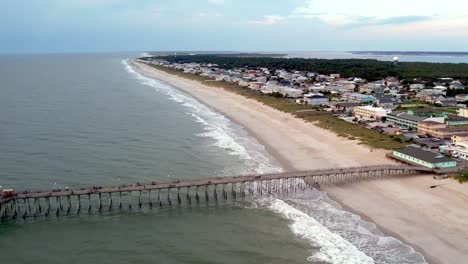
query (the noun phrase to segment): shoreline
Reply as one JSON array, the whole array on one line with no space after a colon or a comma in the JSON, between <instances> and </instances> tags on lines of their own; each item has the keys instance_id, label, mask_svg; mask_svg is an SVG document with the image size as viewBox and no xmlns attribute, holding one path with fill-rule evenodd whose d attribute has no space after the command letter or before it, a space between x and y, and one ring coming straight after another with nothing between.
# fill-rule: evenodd
<instances>
[{"instance_id":1,"label":"shoreline","mask_svg":"<svg viewBox=\"0 0 468 264\"><path fill-rule=\"evenodd\" d=\"M333 195L325 189L321 190L326 193L329 198L339 204L342 208L344 210L359 216L361 217L361 219L367 222L375 224L378 230L382 232L386 237L391 237L396 239L400 241L404 244L412 248L417 252L424 256L426 262L432 264L440 264L444 263L435 257L430 255L422 248L416 244L412 243L408 241L398 233L386 228L381 225L371 217L363 212L349 206L344 203L343 200L339 199Z\"/></svg>"},{"instance_id":2,"label":"shoreline","mask_svg":"<svg viewBox=\"0 0 468 264\"><path fill-rule=\"evenodd\" d=\"M372 150L351 140L340 138L331 132L300 120L290 115L261 104L260 102L237 95L220 88L206 86L201 83L166 73L129 59L132 67L145 76L163 81L180 90L189 94L206 105L244 127L249 135L255 138L282 165L285 170L298 170L324 168L369 165L378 165L391 163L385 156L385 151L379 150ZM446 250L434 242L444 243L437 232L428 237L423 230L418 229L419 222L424 222L427 215L419 214L411 221L406 221L410 226L409 230L417 230L417 234L407 234L408 230L400 226L402 221L414 209L403 201L398 201L399 193L392 190L394 184L391 178L389 187L386 181L371 184L364 195L355 194L355 190L360 186L335 187L324 188L328 196L339 204L347 211L355 213L365 220L374 223L385 234L396 238L421 253L429 263L464 263L459 261L464 257L468 257L468 251L464 248L454 256L449 256L453 251L445 254L439 253ZM402 186L401 189L419 188L421 184L426 184L432 180L428 177L418 177L417 183ZM393 204L385 204L385 200L376 206L373 199L378 200L383 195L397 201ZM380 206L387 211L386 214L371 212L372 205L377 211ZM430 242L423 245L417 243L422 238L429 238ZM457 240L468 241L468 236L466 232ZM460 188L463 196L468 194L468 188ZM347 195L358 197L354 202L347 199ZM373 190L375 184L384 191ZM430 201L425 207L430 209L432 205ZM431 226L432 222L427 220L426 226ZM468 201L467 195L463 201ZM455 233L450 232L449 237Z\"/></svg>"},{"instance_id":3,"label":"shoreline","mask_svg":"<svg viewBox=\"0 0 468 264\"><path fill-rule=\"evenodd\" d=\"M241 125L246 131L267 149L269 153L277 159L286 169L293 170L330 169L328 168L390 164L396 164L385 156L387 150L376 149L360 144L355 140L339 137L331 131L315 126L311 123L297 118L290 114L274 109L255 100L232 93L223 89L204 85L196 81L186 79L163 72L151 67L144 65L145 69L141 68L142 64L130 59L129 63L138 69L140 74L150 78L155 78L168 84L190 95L199 101L225 116L236 123ZM283 138L279 136L297 137L293 139L296 146L290 148L292 144L277 142ZM325 147L336 155L335 158L318 153L320 147ZM356 154L369 154L370 152L375 156L361 160L356 159ZM306 151L311 156L297 155L298 149ZM225 101L220 100L224 97L230 97L226 101L233 105L224 105ZM243 114L233 114L233 109L243 111ZM316 137L304 137L303 132L309 133ZM199 93L203 88L207 93L203 95ZM269 122L264 124L258 124L259 120ZM281 127L282 131L272 131ZM249 114L255 110L255 115ZM304 142L308 139L312 142Z\"/></svg>"}]
</instances>

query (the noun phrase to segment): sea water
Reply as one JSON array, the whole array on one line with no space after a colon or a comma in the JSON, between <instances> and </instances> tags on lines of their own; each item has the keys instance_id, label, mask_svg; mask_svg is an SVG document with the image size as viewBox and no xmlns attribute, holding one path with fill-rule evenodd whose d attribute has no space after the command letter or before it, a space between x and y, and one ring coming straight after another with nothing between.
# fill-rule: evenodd
<instances>
[{"instance_id":1,"label":"sea water","mask_svg":"<svg viewBox=\"0 0 468 264\"><path fill-rule=\"evenodd\" d=\"M283 171L280 164L241 126L166 83L145 77L133 70L126 60L139 54L61 54L57 55L12 55L0 57L0 186L20 189L80 188L86 186L103 186L133 183ZM316 190L284 197L259 197L243 202L235 202L219 205L199 205L190 207L135 210L101 215L84 215L45 220L41 219L0 225L0 255L5 262L14 263L137 263L425 263L423 256L394 238L384 236L373 223L366 222L358 216L343 210L323 193Z\"/></svg>"}]
</instances>

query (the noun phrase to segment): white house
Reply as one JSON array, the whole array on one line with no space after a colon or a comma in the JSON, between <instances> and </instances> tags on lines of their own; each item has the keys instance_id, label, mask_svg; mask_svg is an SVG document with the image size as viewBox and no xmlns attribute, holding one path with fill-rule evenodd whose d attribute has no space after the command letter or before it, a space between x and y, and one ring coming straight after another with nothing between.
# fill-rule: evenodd
<instances>
[{"instance_id":1,"label":"white house","mask_svg":"<svg viewBox=\"0 0 468 264\"><path fill-rule=\"evenodd\" d=\"M321 94L305 94L304 97L304 101L305 101L307 105L315 106L324 105L328 103L329 101L329 99Z\"/></svg>"},{"instance_id":2,"label":"white house","mask_svg":"<svg viewBox=\"0 0 468 264\"><path fill-rule=\"evenodd\" d=\"M417 83L415 84L410 84L410 90L414 91L418 91L424 89L425 89L425 84Z\"/></svg>"},{"instance_id":3,"label":"white house","mask_svg":"<svg viewBox=\"0 0 468 264\"><path fill-rule=\"evenodd\" d=\"M354 116L360 119L369 120L380 120L387 115L387 110L381 107L375 107L368 105L367 106L363 106L355 107L354 110Z\"/></svg>"}]
</instances>

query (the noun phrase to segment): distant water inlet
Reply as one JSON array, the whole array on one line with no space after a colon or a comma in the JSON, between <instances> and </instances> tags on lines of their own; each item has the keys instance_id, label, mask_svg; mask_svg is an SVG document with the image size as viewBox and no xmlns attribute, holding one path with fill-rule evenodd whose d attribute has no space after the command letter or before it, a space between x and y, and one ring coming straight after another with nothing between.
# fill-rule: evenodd
<instances>
[{"instance_id":1,"label":"distant water inlet","mask_svg":"<svg viewBox=\"0 0 468 264\"><path fill-rule=\"evenodd\" d=\"M424 168L409 166L374 166L372 167L363 167L284 173L213 178L185 181L176 181L164 183L138 184L127 186L110 187L106 188L99 187L85 188L78 190L55 190L43 192L30 192L16 193L0 198L0 217L2 222L20 219L78 214L82 213L111 212L115 210L127 210L127 209L158 206L189 206L193 204L216 202L214 203L265 195L286 196L290 193L294 193L312 188L318 188L322 185L333 184L341 184L390 176L418 174L431 171Z\"/></svg>"}]
</instances>

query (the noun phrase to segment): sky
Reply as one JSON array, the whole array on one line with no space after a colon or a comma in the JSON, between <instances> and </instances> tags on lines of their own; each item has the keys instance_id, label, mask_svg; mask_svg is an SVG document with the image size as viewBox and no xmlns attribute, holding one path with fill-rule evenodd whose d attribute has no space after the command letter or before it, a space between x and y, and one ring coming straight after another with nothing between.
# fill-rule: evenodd
<instances>
[{"instance_id":1,"label":"sky","mask_svg":"<svg viewBox=\"0 0 468 264\"><path fill-rule=\"evenodd\" d=\"M389 51L468 51L468 1L464 0L0 0L0 53L81 52L114 51L258 51L266 52L303 51L349 51L362 50Z\"/></svg>"}]
</instances>

